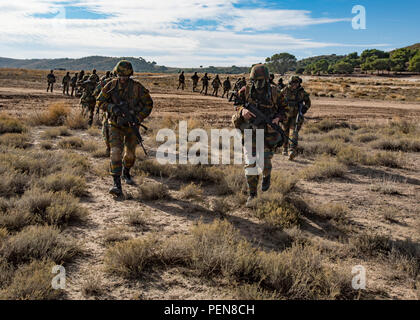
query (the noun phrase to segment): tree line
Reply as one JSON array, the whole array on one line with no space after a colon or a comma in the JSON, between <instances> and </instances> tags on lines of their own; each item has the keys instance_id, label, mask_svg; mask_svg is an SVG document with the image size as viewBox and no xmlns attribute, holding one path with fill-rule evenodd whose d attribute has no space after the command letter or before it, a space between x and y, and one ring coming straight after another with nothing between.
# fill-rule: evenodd
<instances>
[{"instance_id":1,"label":"tree line","mask_svg":"<svg viewBox=\"0 0 420 320\"><path fill-rule=\"evenodd\" d=\"M266 58L265 62L271 72L276 73L283 74L289 71L293 71L299 74L319 75L324 74L351 74L357 68L365 72L375 72L379 73L390 72L420 72L420 50L415 48L403 48L388 52L375 49L364 50L360 56L356 52L341 56L335 55L327 55L303 59L298 61L294 55L287 53L283 53L275 54L271 57Z\"/></svg>"}]
</instances>

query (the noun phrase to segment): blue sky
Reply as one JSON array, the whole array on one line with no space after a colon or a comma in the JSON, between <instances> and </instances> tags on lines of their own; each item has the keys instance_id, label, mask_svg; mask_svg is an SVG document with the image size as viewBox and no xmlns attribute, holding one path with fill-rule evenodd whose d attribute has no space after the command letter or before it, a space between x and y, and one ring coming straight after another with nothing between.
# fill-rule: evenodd
<instances>
[{"instance_id":1,"label":"blue sky","mask_svg":"<svg viewBox=\"0 0 420 320\"><path fill-rule=\"evenodd\" d=\"M344 54L369 48L388 50L420 42L420 25L418 21L420 2L404 0L398 1L382 0L356 1L338 0L293 0L289 1L223 0L174 0L168 1L140 0L24 0L13 3L2 0L0 4L0 56L19 58L76 58L91 55L122 56L140 56L163 65L183 67L192 66L213 66L246 65L264 61L266 57L279 52L289 52L300 58L324 54ZM366 8L366 30L356 30L352 29L352 7L359 4Z\"/></svg>"}]
</instances>

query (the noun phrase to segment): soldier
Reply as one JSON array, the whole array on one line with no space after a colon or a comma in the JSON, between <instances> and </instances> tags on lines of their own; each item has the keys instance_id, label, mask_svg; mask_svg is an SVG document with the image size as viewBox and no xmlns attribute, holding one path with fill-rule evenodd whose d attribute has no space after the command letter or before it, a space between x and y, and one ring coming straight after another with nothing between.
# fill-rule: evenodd
<instances>
[{"instance_id":1,"label":"soldier","mask_svg":"<svg viewBox=\"0 0 420 320\"><path fill-rule=\"evenodd\" d=\"M77 85L78 73L74 73L76 74L71 78L71 82L70 84L72 89L71 92L71 96L73 97L76 86Z\"/></svg>"},{"instance_id":2,"label":"soldier","mask_svg":"<svg viewBox=\"0 0 420 320\"><path fill-rule=\"evenodd\" d=\"M81 97L80 102L84 111L85 115L87 112L89 115L89 123L88 121L89 126L91 126L93 122L96 100L93 94L96 86L94 74L89 76L87 74L84 78L84 80L81 85L83 89L83 93Z\"/></svg>"},{"instance_id":3,"label":"soldier","mask_svg":"<svg viewBox=\"0 0 420 320\"><path fill-rule=\"evenodd\" d=\"M230 91L232 86L230 80L228 76L227 78L223 83L223 90L222 99L226 93L226 96L229 100L229 91Z\"/></svg>"},{"instance_id":4,"label":"soldier","mask_svg":"<svg viewBox=\"0 0 420 320\"><path fill-rule=\"evenodd\" d=\"M139 81L130 78L133 74L133 69L132 65L129 61L123 60L117 64L115 68L118 77L108 82L102 90L97 100L97 104L103 111L107 112L110 137L111 154L110 173L114 180L113 187L108 191L113 195L118 196L122 196L121 179L121 175L127 184L134 184L130 174L130 168L134 165L135 159L135 152L138 141L134 133L132 128L122 125L120 120L122 116L117 100L127 103L130 110L140 123L151 113L153 106L153 101L147 89ZM124 150L124 157L122 154Z\"/></svg>"},{"instance_id":5,"label":"soldier","mask_svg":"<svg viewBox=\"0 0 420 320\"><path fill-rule=\"evenodd\" d=\"M275 75L272 73L270 73L270 78L269 79L270 85L275 85L274 78L275 80Z\"/></svg>"},{"instance_id":6,"label":"soldier","mask_svg":"<svg viewBox=\"0 0 420 320\"><path fill-rule=\"evenodd\" d=\"M283 82L283 78L280 78L278 81L278 85L277 85L280 90L282 90L285 86Z\"/></svg>"},{"instance_id":7,"label":"soldier","mask_svg":"<svg viewBox=\"0 0 420 320\"><path fill-rule=\"evenodd\" d=\"M96 84L98 83L100 79L99 78L99 77L96 72L97 72L96 69L93 69L92 72L91 78L92 76L92 81L96 82L94 83Z\"/></svg>"},{"instance_id":8,"label":"soldier","mask_svg":"<svg viewBox=\"0 0 420 320\"><path fill-rule=\"evenodd\" d=\"M53 92L53 86L56 81L56 78L53 72L53 70L50 70L50 72L47 76L47 80L48 84L47 89L47 93L50 89L51 92Z\"/></svg>"},{"instance_id":9,"label":"soldier","mask_svg":"<svg viewBox=\"0 0 420 320\"><path fill-rule=\"evenodd\" d=\"M209 81L211 79L207 74L206 72L204 76L204 77L201 78L202 84L202 91L201 89L200 94L202 94L204 92L205 95L207 95L207 93Z\"/></svg>"},{"instance_id":10,"label":"soldier","mask_svg":"<svg viewBox=\"0 0 420 320\"><path fill-rule=\"evenodd\" d=\"M106 74L105 78L108 79L112 77L111 72L112 71L107 71Z\"/></svg>"},{"instance_id":11,"label":"soldier","mask_svg":"<svg viewBox=\"0 0 420 320\"><path fill-rule=\"evenodd\" d=\"M311 101L309 95L301 85L302 79L297 76L293 76L289 82L289 85L284 88L280 93L280 109L287 115L283 125L287 138L289 135L290 128L295 129L293 133L293 140L294 142L291 147L291 152L289 156L289 160L293 160L295 158L297 151L298 137L298 133L304 121L303 117L300 117L299 122L296 123L297 116L299 112L300 107L303 115L308 111L311 105ZM286 139L284 145L283 154L287 156L288 154L288 139Z\"/></svg>"},{"instance_id":12,"label":"soldier","mask_svg":"<svg viewBox=\"0 0 420 320\"><path fill-rule=\"evenodd\" d=\"M243 78L238 79L235 84L234 86L234 90L237 92L243 87L247 85L245 77L241 77Z\"/></svg>"},{"instance_id":13,"label":"soldier","mask_svg":"<svg viewBox=\"0 0 420 320\"><path fill-rule=\"evenodd\" d=\"M216 75L216 76L213 80L211 84L212 84L213 88L213 92L212 95L217 97L218 91L220 86L222 85L218 75Z\"/></svg>"},{"instance_id":14,"label":"soldier","mask_svg":"<svg viewBox=\"0 0 420 320\"><path fill-rule=\"evenodd\" d=\"M76 83L76 87L75 96L77 97L81 97L83 93L83 88L81 86L82 83L84 78L85 78L85 74L84 70L81 70L78 76L77 82Z\"/></svg>"},{"instance_id":15,"label":"soldier","mask_svg":"<svg viewBox=\"0 0 420 320\"><path fill-rule=\"evenodd\" d=\"M109 130L107 114L106 112L103 112L102 125L102 136L103 136L106 147L106 156L109 157L110 155L109 131ZM96 100L98 98L103 88L105 87L106 83L110 81L112 79L105 77L107 76L103 76L100 80L100 81L95 90L93 94ZM98 105L96 107L96 114L98 114L99 116L100 109Z\"/></svg>"},{"instance_id":16,"label":"soldier","mask_svg":"<svg viewBox=\"0 0 420 320\"><path fill-rule=\"evenodd\" d=\"M81 70L79 74L78 81L81 81L84 77L85 74L84 70Z\"/></svg>"},{"instance_id":17,"label":"soldier","mask_svg":"<svg viewBox=\"0 0 420 320\"><path fill-rule=\"evenodd\" d=\"M254 125L252 119L256 116L244 107L245 103L255 103L265 115L271 119L273 123L277 124L280 120L284 119L284 115L279 109L278 91L276 86L269 85L269 73L267 67L262 64L258 64L252 67L250 75L251 84L240 89L239 94L240 101L237 103L236 112L232 119L234 126L244 132L245 129L252 129L253 136L252 145L252 156L256 157L256 129L264 129L264 167L262 172L263 176L261 189L263 192L268 190L270 186L272 164L271 160L274 154L274 149L283 142L280 134L269 126L265 125ZM259 176L257 173L252 174L250 169L256 169L256 163L250 164L245 164L245 173L248 187L249 195L247 202L247 206L251 205L252 201L257 195ZM247 151L244 147L245 158L249 158L251 150Z\"/></svg>"},{"instance_id":18,"label":"soldier","mask_svg":"<svg viewBox=\"0 0 420 320\"><path fill-rule=\"evenodd\" d=\"M199 78L199 76L197 74L197 72L195 72L193 76L191 78L193 82L193 87L192 89L194 93L198 84Z\"/></svg>"},{"instance_id":19,"label":"soldier","mask_svg":"<svg viewBox=\"0 0 420 320\"><path fill-rule=\"evenodd\" d=\"M179 83L177 89L177 90L181 87L182 90L184 90L185 86L185 79L184 72L183 70L179 76Z\"/></svg>"},{"instance_id":20,"label":"soldier","mask_svg":"<svg viewBox=\"0 0 420 320\"><path fill-rule=\"evenodd\" d=\"M64 77L63 76L62 82L63 90L63 94L65 94L69 95L69 88L71 79L70 74L68 71Z\"/></svg>"}]
</instances>

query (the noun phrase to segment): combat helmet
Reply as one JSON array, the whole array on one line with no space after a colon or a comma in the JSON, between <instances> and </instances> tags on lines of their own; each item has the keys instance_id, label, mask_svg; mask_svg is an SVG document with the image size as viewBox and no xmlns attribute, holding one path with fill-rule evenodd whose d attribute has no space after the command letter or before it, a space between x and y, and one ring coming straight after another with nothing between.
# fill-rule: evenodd
<instances>
[{"instance_id":1,"label":"combat helmet","mask_svg":"<svg viewBox=\"0 0 420 320\"><path fill-rule=\"evenodd\" d=\"M292 76L289 82L289 84L297 83L301 84L302 83L302 79L298 76Z\"/></svg>"},{"instance_id":2,"label":"combat helmet","mask_svg":"<svg viewBox=\"0 0 420 320\"><path fill-rule=\"evenodd\" d=\"M260 80L265 79L263 80L268 80L269 78L269 73L268 69L265 65L261 64L257 64L253 66L250 73L250 79L254 81Z\"/></svg>"},{"instance_id":3,"label":"combat helmet","mask_svg":"<svg viewBox=\"0 0 420 320\"><path fill-rule=\"evenodd\" d=\"M130 62L126 60L122 60L118 62L114 69L114 73L115 72L117 76L128 76L128 77L133 75L133 68L131 62Z\"/></svg>"}]
</instances>

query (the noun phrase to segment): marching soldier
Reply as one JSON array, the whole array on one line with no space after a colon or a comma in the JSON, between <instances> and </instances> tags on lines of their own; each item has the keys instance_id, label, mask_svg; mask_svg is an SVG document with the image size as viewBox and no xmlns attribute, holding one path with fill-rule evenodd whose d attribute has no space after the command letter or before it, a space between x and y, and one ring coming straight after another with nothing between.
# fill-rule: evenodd
<instances>
[{"instance_id":1,"label":"marching soldier","mask_svg":"<svg viewBox=\"0 0 420 320\"><path fill-rule=\"evenodd\" d=\"M213 79L212 84L213 88L213 92L212 95L217 97L218 91L220 86L222 85L218 75L215 75L217 76Z\"/></svg>"},{"instance_id":2,"label":"marching soldier","mask_svg":"<svg viewBox=\"0 0 420 320\"><path fill-rule=\"evenodd\" d=\"M232 87L229 77L227 77L227 78L223 83L223 90L222 99L226 93L226 96L229 100L229 91L230 91Z\"/></svg>"},{"instance_id":3,"label":"marching soldier","mask_svg":"<svg viewBox=\"0 0 420 320\"><path fill-rule=\"evenodd\" d=\"M83 82L82 82L81 86L83 89L83 93L81 97L80 102L82 104L82 108L84 111L84 113L88 113L89 117L89 121L88 123L90 127L93 123L93 120L95 108L96 100L93 94L96 86L96 83L94 82L95 78L93 75L88 76L86 75Z\"/></svg>"},{"instance_id":4,"label":"marching soldier","mask_svg":"<svg viewBox=\"0 0 420 320\"><path fill-rule=\"evenodd\" d=\"M99 77L96 72L97 72L96 69L94 69L93 68L92 73L91 77L93 82L94 80L95 84L99 82L100 78L99 80Z\"/></svg>"},{"instance_id":5,"label":"marching soldier","mask_svg":"<svg viewBox=\"0 0 420 320\"><path fill-rule=\"evenodd\" d=\"M48 84L47 89L47 93L50 89L51 92L53 92L53 88L55 81L56 83L56 78L53 72L53 70L50 70L50 72L47 76L47 82Z\"/></svg>"},{"instance_id":6,"label":"marching soldier","mask_svg":"<svg viewBox=\"0 0 420 320\"><path fill-rule=\"evenodd\" d=\"M132 127L127 126L123 115L119 106L121 102L126 104L130 112L140 123L151 114L153 106L153 101L147 89L139 82L131 78L133 74L133 68L131 63L126 60L122 60L116 65L115 70L117 74L117 78L108 82L102 90L97 100L97 106L107 113L107 119L109 127L111 154L110 173L113 178L113 187L108 191L113 195L118 196L122 196L121 176L127 184L134 184L130 174L130 168L134 165L135 159L135 152L138 141Z\"/></svg>"},{"instance_id":7,"label":"marching soldier","mask_svg":"<svg viewBox=\"0 0 420 320\"><path fill-rule=\"evenodd\" d=\"M74 73L76 74L71 78L71 84L70 82L71 88L71 95L73 98L74 92L75 90L77 85L78 73Z\"/></svg>"},{"instance_id":8,"label":"marching soldier","mask_svg":"<svg viewBox=\"0 0 420 320\"><path fill-rule=\"evenodd\" d=\"M193 83L192 90L194 93L196 89L198 84L199 79L199 75L198 77L197 72L195 72L193 76L191 78Z\"/></svg>"},{"instance_id":9,"label":"marching soldier","mask_svg":"<svg viewBox=\"0 0 420 320\"><path fill-rule=\"evenodd\" d=\"M63 94L65 94L69 95L69 88L71 79L70 74L68 71L64 77L63 76L62 82L63 90Z\"/></svg>"},{"instance_id":10,"label":"marching soldier","mask_svg":"<svg viewBox=\"0 0 420 320\"><path fill-rule=\"evenodd\" d=\"M283 82L283 78L280 78L278 81L278 85L277 85L280 91L281 90L285 87L285 84Z\"/></svg>"},{"instance_id":11,"label":"marching soldier","mask_svg":"<svg viewBox=\"0 0 420 320\"><path fill-rule=\"evenodd\" d=\"M184 90L185 86L185 79L184 72L183 70L179 76L179 83L177 89L177 90L181 87L182 90Z\"/></svg>"},{"instance_id":12,"label":"marching soldier","mask_svg":"<svg viewBox=\"0 0 420 320\"><path fill-rule=\"evenodd\" d=\"M262 182L261 189L263 192L268 190L270 186L272 165L271 160L274 154L274 150L278 145L283 143L281 134L280 134L269 126L264 124L254 124L252 119L256 116L244 107L246 103L254 103L265 115L271 119L273 123L278 124L280 120L284 119L284 115L279 108L279 100L277 87L269 84L269 73L267 67L262 64L258 64L252 67L250 75L251 84L247 85L240 89L239 94L240 101L237 103L236 112L232 118L234 126L244 132L245 129L252 129L252 150L248 150L244 147L245 158L256 157L256 129L260 129L264 130L264 150L263 159L264 157L262 172ZM247 202L247 206L251 205L253 199L257 196L257 192L260 173L255 172L257 168L257 163L250 163L247 161L245 168L245 172L248 188L249 196ZM248 142L245 141L245 147Z\"/></svg>"},{"instance_id":13,"label":"marching soldier","mask_svg":"<svg viewBox=\"0 0 420 320\"><path fill-rule=\"evenodd\" d=\"M207 74L206 72L204 76L204 77L201 78L202 84L202 91L201 89L200 93L201 95L204 91L204 95L207 95L209 80L211 79Z\"/></svg>"},{"instance_id":14,"label":"marching soldier","mask_svg":"<svg viewBox=\"0 0 420 320\"><path fill-rule=\"evenodd\" d=\"M301 85L302 79L297 76L293 76L286 87L280 92L280 109L286 114L286 118L283 124L284 130L287 137L289 136L289 132L292 127L293 131L293 142L291 148L291 152L289 156L289 160L293 160L297 153L298 137L298 133L302 126L304 119L303 115L308 111L311 106L311 101L309 95ZM288 152L289 141L286 139L283 146L283 154L287 156ZM299 112L300 110L301 114L298 119Z\"/></svg>"}]
</instances>

